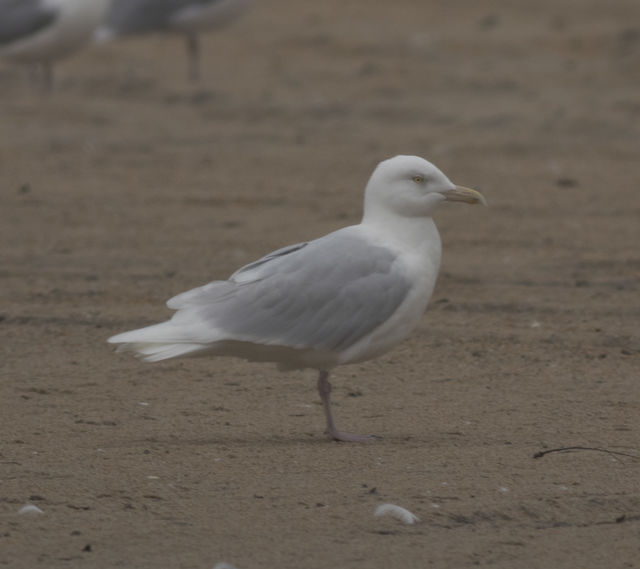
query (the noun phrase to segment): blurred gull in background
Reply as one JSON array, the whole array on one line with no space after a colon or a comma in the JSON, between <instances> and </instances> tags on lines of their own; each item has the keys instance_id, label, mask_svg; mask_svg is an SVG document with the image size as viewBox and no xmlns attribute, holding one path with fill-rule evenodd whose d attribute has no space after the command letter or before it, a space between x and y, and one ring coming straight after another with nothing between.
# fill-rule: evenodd
<instances>
[{"instance_id":1,"label":"blurred gull in background","mask_svg":"<svg viewBox=\"0 0 640 569\"><path fill-rule=\"evenodd\" d=\"M188 75L191 80L198 80L200 76L200 50L198 34L205 31L223 26L238 17L251 4L253 0L112 0L105 21L95 35L96 41L105 41L120 37L155 32L173 32L183 34L186 40L188 59Z\"/></svg>"},{"instance_id":2,"label":"blurred gull in background","mask_svg":"<svg viewBox=\"0 0 640 569\"><path fill-rule=\"evenodd\" d=\"M53 83L53 62L70 54L87 44L91 39L95 30L103 20L109 0L0 0L0 56L20 62L41 65L43 70L43 84L49 91Z\"/></svg>"}]
</instances>

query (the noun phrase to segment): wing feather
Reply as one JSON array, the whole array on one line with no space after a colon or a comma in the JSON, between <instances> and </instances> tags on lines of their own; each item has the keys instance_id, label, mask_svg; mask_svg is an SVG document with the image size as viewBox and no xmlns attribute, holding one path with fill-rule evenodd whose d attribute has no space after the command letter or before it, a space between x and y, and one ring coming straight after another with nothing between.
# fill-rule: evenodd
<instances>
[{"instance_id":1,"label":"wing feather","mask_svg":"<svg viewBox=\"0 0 640 569\"><path fill-rule=\"evenodd\" d=\"M410 289L410 283L398 269L398 258L391 250L371 244L361 237L344 229L317 240L280 249L236 271L228 281L216 281L172 298L167 305L180 310L173 316L183 327L191 322L198 331L210 329L216 340L230 340L303 349L334 351L346 349L388 319L404 300Z\"/></svg>"}]
</instances>

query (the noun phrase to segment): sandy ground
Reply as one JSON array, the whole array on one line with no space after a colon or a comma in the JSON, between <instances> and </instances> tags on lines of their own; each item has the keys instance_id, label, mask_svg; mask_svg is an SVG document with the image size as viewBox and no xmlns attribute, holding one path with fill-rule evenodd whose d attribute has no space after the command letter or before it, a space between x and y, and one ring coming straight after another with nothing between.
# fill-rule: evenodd
<instances>
[{"instance_id":1,"label":"sandy ground","mask_svg":"<svg viewBox=\"0 0 640 569\"><path fill-rule=\"evenodd\" d=\"M205 38L205 80L198 86L187 84L183 45L174 37L155 37L88 49L60 65L52 97L34 91L24 71L2 62L0 69L0 435L0 565L15 568L48 567L209 568L223 559L240 568L591 568L640 566L640 160L640 8L636 0L388 2L261 0L236 26ZM335 371L335 410L340 427L384 436L376 444L350 445L327 441L313 372L281 374L274 367L227 359L178 360L152 365L115 353L104 341L114 333L167 318L164 301L174 294L219 277L275 248L317 236L359 220L364 184L377 161L398 153L420 154L440 166L455 182L483 190L491 208L449 204L437 214L445 250L441 275L428 311L412 339L377 360ZM372 513L384 501L407 507L422 519L412 527ZM44 510L42 515L17 515L27 502Z\"/></svg>"}]
</instances>

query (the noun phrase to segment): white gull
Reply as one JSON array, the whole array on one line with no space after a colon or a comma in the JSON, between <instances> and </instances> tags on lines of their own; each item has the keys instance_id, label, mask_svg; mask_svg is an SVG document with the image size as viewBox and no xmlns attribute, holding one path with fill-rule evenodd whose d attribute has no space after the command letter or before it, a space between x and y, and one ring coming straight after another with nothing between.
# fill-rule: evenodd
<instances>
[{"instance_id":1,"label":"white gull","mask_svg":"<svg viewBox=\"0 0 640 569\"><path fill-rule=\"evenodd\" d=\"M177 312L166 322L116 335L108 340L150 362L181 356L209 354L240 357L250 361L272 361L282 370L311 368L319 371L318 388L325 410L328 436L345 442L369 440L376 437L343 433L336 428L331 411L329 373L335 366L368 360L385 352L406 338L421 319L435 285L441 257L441 242L432 215L443 201L487 204L480 192L455 185L433 164L416 156L397 156L379 163L365 189L364 213L361 223L343 228L317 239L283 248L241 268L225 281L214 281L171 298L166 304Z\"/></svg>"}]
</instances>

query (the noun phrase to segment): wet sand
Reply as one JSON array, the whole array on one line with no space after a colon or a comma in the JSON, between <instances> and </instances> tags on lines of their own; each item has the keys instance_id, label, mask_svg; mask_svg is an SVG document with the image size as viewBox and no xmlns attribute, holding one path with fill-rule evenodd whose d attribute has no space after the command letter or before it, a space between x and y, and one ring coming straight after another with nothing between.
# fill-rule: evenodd
<instances>
[{"instance_id":1,"label":"wet sand","mask_svg":"<svg viewBox=\"0 0 640 569\"><path fill-rule=\"evenodd\" d=\"M637 1L449 2L442 6L407 0L384 4L330 1L313 4L279 0L258 3L237 25L205 38L205 80L197 86L187 83L183 42L173 37L142 38L87 50L58 65L55 92L47 98L34 90L21 69L0 62L0 357L0 565L13 568L61 567L207 568L224 559L239 568L565 568L638 567L640 556L640 249L640 33ZM376 360L335 370L334 408L340 428L383 436L375 444L351 445L327 441L313 372L280 374L274 367L227 359L177 360L151 365L112 351L107 336L169 317L164 301L176 293L222 277L275 248L315 237L360 220L363 187L376 162L399 153L418 154L434 162L456 182L485 192L490 208L448 204L437 213L444 251L440 278L428 311L410 340ZM372 513L385 501L404 506L422 519L412 527ZM45 513L17 515L28 502Z\"/></svg>"}]
</instances>

